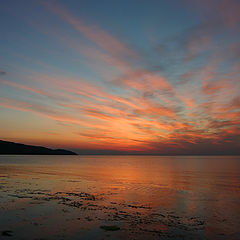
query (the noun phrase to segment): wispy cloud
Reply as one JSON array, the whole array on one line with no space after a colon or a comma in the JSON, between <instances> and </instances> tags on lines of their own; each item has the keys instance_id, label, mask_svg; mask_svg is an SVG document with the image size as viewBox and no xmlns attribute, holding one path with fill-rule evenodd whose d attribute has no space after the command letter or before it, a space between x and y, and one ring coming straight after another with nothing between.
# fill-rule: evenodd
<instances>
[{"instance_id":1,"label":"wispy cloud","mask_svg":"<svg viewBox=\"0 0 240 240\"><path fill-rule=\"evenodd\" d=\"M0 77L2 75L6 75L6 72L2 70L0 70Z\"/></svg>"}]
</instances>

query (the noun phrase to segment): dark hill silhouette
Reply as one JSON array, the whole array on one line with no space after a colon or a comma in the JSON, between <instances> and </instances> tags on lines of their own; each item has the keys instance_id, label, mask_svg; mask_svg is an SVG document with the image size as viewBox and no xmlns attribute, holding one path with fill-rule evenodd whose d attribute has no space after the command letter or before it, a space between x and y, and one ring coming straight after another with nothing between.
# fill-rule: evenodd
<instances>
[{"instance_id":1,"label":"dark hill silhouette","mask_svg":"<svg viewBox=\"0 0 240 240\"><path fill-rule=\"evenodd\" d=\"M0 154L15 154L38 155L77 155L77 154L71 151L66 150L62 149L50 149L45 147L28 145L17 143L0 140Z\"/></svg>"}]
</instances>

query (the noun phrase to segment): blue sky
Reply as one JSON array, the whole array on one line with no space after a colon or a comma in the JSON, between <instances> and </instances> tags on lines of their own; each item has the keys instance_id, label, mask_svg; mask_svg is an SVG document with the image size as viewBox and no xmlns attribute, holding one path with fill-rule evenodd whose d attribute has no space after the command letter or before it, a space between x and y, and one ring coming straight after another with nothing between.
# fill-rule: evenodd
<instances>
[{"instance_id":1,"label":"blue sky","mask_svg":"<svg viewBox=\"0 0 240 240\"><path fill-rule=\"evenodd\" d=\"M78 151L110 151L150 153L182 153L187 152L196 154L209 153L235 153L239 150L240 117L239 113L240 33L239 1L234 0L206 1L132 1L12 1L3 1L0 9L1 43L0 72L0 92L1 134L3 139L27 143L74 149Z\"/></svg>"}]
</instances>

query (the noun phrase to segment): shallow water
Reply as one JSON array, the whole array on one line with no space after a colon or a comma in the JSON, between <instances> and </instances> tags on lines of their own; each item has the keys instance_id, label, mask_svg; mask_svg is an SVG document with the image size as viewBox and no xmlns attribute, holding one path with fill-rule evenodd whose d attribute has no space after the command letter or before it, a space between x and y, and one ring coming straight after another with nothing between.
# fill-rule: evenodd
<instances>
[{"instance_id":1,"label":"shallow water","mask_svg":"<svg viewBox=\"0 0 240 240\"><path fill-rule=\"evenodd\" d=\"M1 239L90 239L236 239L240 239L240 157L218 156L183 156L179 157L147 156L7 156L1 155L0 160L0 223ZM110 229L103 226L115 226Z\"/></svg>"}]
</instances>

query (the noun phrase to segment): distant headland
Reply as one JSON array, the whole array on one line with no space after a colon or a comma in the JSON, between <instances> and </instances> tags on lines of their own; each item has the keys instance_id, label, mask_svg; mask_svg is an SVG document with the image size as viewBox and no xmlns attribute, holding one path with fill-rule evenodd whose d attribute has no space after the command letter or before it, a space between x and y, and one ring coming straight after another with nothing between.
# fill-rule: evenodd
<instances>
[{"instance_id":1,"label":"distant headland","mask_svg":"<svg viewBox=\"0 0 240 240\"><path fill-rule=\"evenodd\" d=\"M0 154L6 154L33 155L77 155L76 153L68 150L60 149L51 149L44 147L40 146L36 146L28 145L17 143L6 141L0 140Z\"/></svg>"}]
</instances>

